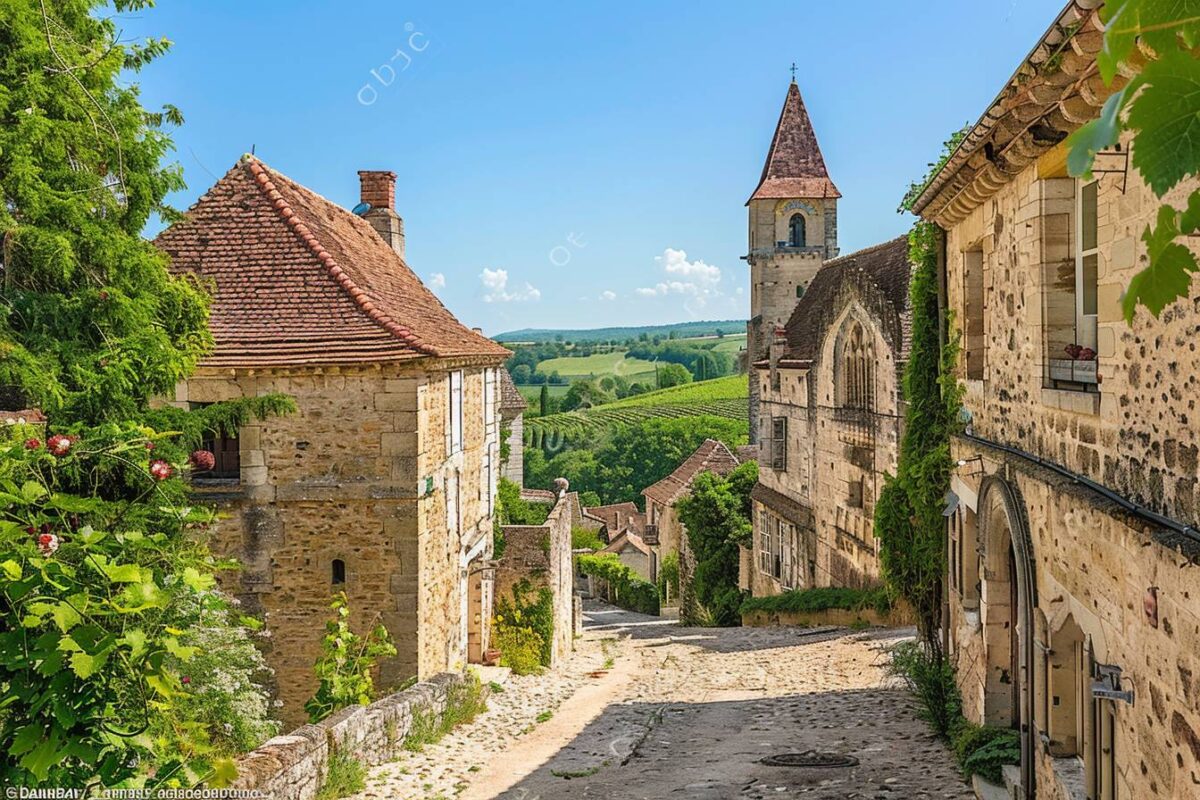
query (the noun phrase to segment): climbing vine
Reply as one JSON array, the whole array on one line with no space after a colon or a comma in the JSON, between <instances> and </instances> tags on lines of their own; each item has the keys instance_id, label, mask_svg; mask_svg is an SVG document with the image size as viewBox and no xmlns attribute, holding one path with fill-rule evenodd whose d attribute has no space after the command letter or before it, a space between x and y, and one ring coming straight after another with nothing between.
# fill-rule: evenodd
<instances>
[{"instance_id":1,"label":"climbing vine","mask_svg":"<svg viewBox=\"0 0 1200 800\"><path fill-rule=\"evenodd\" d=\"M937 275L939 228L932 223L918 222L910 233L910 262L915 266L910 285L912 344L902 383L906 402L904 435L901 443L896 476L889 477L876 505L875 532L881 543L881 563L888 586L909 603L916 613L920 636L927 645L938 650L945 554L946 521L942 513L952 467L950 439L957 427L962 394L953 372L958 353L956 340L943 345L940 338Z\"/></svg>"}]
</instances>

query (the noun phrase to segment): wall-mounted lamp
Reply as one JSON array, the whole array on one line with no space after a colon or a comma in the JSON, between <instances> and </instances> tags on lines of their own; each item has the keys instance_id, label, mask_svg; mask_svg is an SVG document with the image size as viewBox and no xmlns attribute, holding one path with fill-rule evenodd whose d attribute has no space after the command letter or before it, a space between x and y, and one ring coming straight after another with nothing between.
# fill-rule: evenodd
<instances>
[{"instance_id":1,"label":"wall-mounted lamp","mask_svg":"<svg viewBox=\"0 0 1200 800\"><path fill-rule=\"evenodd\" d=\"M1122 670L1120 666L1097 663L1094 666L1092 689L1093 698L1125 702L1131 705L1134 703L1134 694L1132 690L1121 690Z\"/></svg>"},{"instance_id":2,"label":"wall-mounted lamp","mask_svg":"<svg viewBox=\"0 0 1200 800\"><path fill-rule=\"evenodd\" d=\"M968 473L969 477L983 473L982 455L977 455L979 454L967 458L957 460L956 467L960 469L965 467L973 462L977 462L978 466L978 469Z\"/></svg>"}]
</instances>

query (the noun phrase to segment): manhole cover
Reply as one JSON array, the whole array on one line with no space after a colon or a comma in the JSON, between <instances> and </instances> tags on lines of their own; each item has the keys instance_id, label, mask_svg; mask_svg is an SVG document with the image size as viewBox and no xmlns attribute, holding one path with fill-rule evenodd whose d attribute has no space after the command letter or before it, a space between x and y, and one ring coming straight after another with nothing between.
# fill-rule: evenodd
<instances>
[{"instance_id":1,"label":"manhole cover","mask_svg":"<svg viewBox=\"0 0 1200 800\"><path fill-rule=\"evenodd\" d=\"M782 753L765 757L760 761L765 765L772 766L818 768L828 768L851 767L859 764L859 760L853 757L836 753L813 751L808 751L801 753Z\"/></svg>"}]
</instances>

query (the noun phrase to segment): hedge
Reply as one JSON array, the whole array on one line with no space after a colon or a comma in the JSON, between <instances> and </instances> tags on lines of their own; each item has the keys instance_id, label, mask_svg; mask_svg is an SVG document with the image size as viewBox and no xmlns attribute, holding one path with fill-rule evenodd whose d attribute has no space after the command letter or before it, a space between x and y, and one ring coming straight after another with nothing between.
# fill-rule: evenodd
<instances>
[{"instance_id":1,"label":"hedge","mask_svg":"<svg viewBox=\"0 0 1200 800\"><path fill-rule=\"evenodd\" d=\"M888 612L893 605L886 588L857 589L834 587L822 587L787 591L777 595L746 598L740 609L741 613L760 612L818 612L832 609L854 611L872 608L882 614Z\"/></svg>"},{"instance_id":2,"label":"hedge","mask_svg":"<svg viewBox=\"0 0 1200 800\"><path fill-rule=\"evenodd\" d=\"M657 615L660 610L660 602L657 586L642 579L613 553L601 553L599 554L581 554L578 558L579 570L584 574L606 581L609 587L611 601L622 608L642 613Z\"/></svg>"}]
</instances>

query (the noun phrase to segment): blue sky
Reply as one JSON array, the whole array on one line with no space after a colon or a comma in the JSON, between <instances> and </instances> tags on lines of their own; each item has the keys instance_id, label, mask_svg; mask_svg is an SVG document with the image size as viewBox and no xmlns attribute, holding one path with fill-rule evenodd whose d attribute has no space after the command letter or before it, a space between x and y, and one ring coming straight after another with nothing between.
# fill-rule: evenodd
<instances>
[{"instance_id":1,"label":"blue sky","mask_svg":"<svg viewBox=\"0 0 1200 800\"><path fill-rule=\"evenodd\" d=\"M901 234L911 222L894 211L908 182L923 174L950 130L977 118L1059 10L1059 0L879 2L530 2L521 4L318 0L159 0L159 6L121 19L126 38L165 35L176 43L171 53L136 76L147 106L175 103L188 121L174 136L189 188L172 199L187 207L253 145L264 162L348 208L358 202L358 169L397 171L397 204L406 226L408 261L463 321L492 333L523 327L586 327L748 316L745 201L756 184L795 61L800 85L832 177L844 195L838 210L843 254ZM670 266L681 292L649 292L666 279Z\"/></svg>"}]
</instances>

